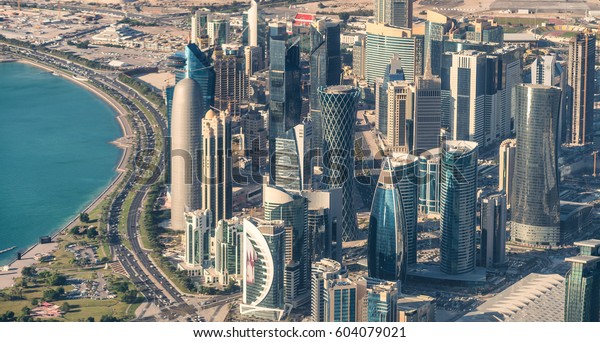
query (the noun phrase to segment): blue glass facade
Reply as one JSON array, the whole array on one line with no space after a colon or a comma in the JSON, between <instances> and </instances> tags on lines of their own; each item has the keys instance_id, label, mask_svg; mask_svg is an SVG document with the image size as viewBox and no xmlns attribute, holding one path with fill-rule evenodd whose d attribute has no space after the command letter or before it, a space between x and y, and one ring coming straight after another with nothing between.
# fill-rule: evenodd
<instances>
[{"instance_id":1,"label":"blue glass facade","mask_svg":"<svg viewBox=\"0 0 600 342\"><path fill-rule=\"evenodd\" d=\"M402 280L406 270L407 259L406 255L407 247L407 238L406 223L403 209L402 198L395 181L394 172L389 159L384 159L377 187L374 194L369 223L368 240L368 251L367 256L369 277L393 281Z\"/></svg>"}]
</instances>

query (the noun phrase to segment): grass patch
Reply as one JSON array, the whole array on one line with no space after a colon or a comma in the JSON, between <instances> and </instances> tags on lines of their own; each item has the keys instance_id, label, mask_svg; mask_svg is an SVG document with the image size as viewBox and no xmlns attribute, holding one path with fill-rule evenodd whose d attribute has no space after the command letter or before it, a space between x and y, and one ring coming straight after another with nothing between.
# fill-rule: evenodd
<instances>
[{"instance_id":1,"label":"grass patch","mask_svg":"<svg viewBox=\"0 0 600 342\"><path fill-rule=\"evenodd\" d=\"M524 25L533 26L548 22L548 20L546 19L537 18L517 17L497 17L493 19L499 24L502 25Z\"/></svg>"},{"instance_id":2,"label":"grass patch","mask_svg":"<svg viewBox=\"0 0 600 342\"><path fill-rule=\"evenodd\" d=\"M128 194L122 205L122 209L118 225L118 230L121 237L121 243L128 249L132 250L132 247L127 235L128 214L133 200L136 193L133 189Z\"/></svg>"}]
</instances>

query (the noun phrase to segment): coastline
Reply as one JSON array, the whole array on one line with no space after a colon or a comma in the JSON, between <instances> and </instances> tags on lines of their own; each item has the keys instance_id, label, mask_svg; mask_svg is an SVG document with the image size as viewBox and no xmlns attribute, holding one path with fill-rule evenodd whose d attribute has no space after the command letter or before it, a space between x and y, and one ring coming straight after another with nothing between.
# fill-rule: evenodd
<instances>
[{"instance_id":1,"label":"coastline","mask_svg":"<svg viewBox=\"0 0 600 342\"><path fill-rule=\"evenodd\" d=\"M124 150L119 161L115 168L116 176L105 189L92 200L81 212L90 212L102 201L115 191L126 173L127 169L126 165L131 157L133 150L127 141L133 136L131 126L126 118L127 112L120 103L108 95L84 81L75 78L63 71L38 62L23 58L10 61L14 62L28 64L34 67L55 73L58 76L71 81L89 91L113 108L115 112L115 118L121 128L122 136L115 141L109 142ZM39 253L48 253L58 249L58 244L54 239L74 226L79 218L77 214L74 218L51 234L53 242L46 244L35 243L23 251L21 261L16 258L12 258L4 268L9 268L5 270L0 269L0 289L12 286L14 282L14 278L20 276L20 271L25 267L38 263L34 256Z\"/></svg>"}]
</instances>

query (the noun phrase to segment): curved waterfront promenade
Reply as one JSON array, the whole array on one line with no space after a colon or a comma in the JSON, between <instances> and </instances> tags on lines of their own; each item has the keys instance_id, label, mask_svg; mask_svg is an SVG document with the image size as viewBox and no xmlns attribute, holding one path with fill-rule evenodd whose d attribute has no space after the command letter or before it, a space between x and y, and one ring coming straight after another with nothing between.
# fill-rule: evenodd
<instances>
[{"instance_id":1,"label":"curved waterfront promenade","mask_svg":"<svg viewBox=\"0 0 600 342\"><path fill-rule=\"evenodd\" d=\"M0 289L12 286L14 282L14 278L19 277L23 268L37 263L34 257L39 253L48 253L54 251L58 247L58 243L54 241L56 237L65 231L73 227L79 219L78 214L64 226L55 232L52 236L54 242L47 244L42 244L36 243L24 251L23 250L21 260L13 259L8 265L8 270L4 270L0 269ZM63 71L38 62L26 59L21 59L16 62L25 63L54 73L82 87L91 92L111 106L115 110L118 115L115 117L121 128L123 135L119 140L127 140L133 136L131 127L126 117L128 113L123 106L116 100L86 82L75 78ZM114 191L117 189L127 170L126 165L131 157L133 150L127 143L116 143L116 145L123 150L120 160L116 167L117 175L107 188L100 193L82 212L90 212Z\"/></svg>"}]
</instances>

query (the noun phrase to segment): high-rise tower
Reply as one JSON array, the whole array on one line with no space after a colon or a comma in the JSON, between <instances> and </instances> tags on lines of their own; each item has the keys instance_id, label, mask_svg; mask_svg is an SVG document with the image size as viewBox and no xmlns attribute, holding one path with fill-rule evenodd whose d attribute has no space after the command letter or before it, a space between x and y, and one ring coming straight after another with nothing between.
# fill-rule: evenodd
<instances>
[{"instance_id":1,"label":"high-rise tower","mask_svg":"<svg viewBox=\"0 0 600 342\"><path fill-rule=\"evenodd\" d=\"M217 223L221 220L230 218L232 214L232 180L231 147L231 121L226 111L217 114L214 110L210 109L202 120L202 138L203 142L202 151L202 178L201 190L204 209L210 209L213 217L212 223L213 233Z\"/></svg>"},{"instance_id":2,"label":"high-rise tower","mask_svg":"<svg viewBox=\"0 0 600 342\"><path fill-rule=\"evenodd\" d=\"M407 231L402 198L396 184L394 171L390 161L387 157L383 162L378 184L374 194L369 222L368 249L367 256L369 277L393 281L403 280L406 271L407 259L406 255L407 249Z\"/></svg>"},{"instance_id":3,"label":"high-rise tower","mask_svg":"<svg viewBox=\"0 0 600 342\"><path fill-rule=\"evenodd\" d=\"M171 224L174 230L184 230L185 226L184 217L184 212L193 211L201 208L200 176L201 172L198 155L201 148L201 130L200 125L204 110L202 92L200 85L190 78L185 78L177 84L174 91L171 125Z\"/></svg>"},{"instance_id":4,"label":"high-rise tower","mask_svg":"<svg viewBox=\"0 0 600 342\"><path fill-rule=\"evenodd\" d=\"M448 140L443 146L441 160L440 199L441 263L441 271L450 274L460 274L474 270L476 249L475 242L476 220L478 143L470 141L464 141Z\"/></svg>"},{"instance_id":5,"label":"high-rise tower","mask_svg":"<svg viewBox=\"0 0 600 342\"><path fill-rule=\"evenodd\" d=\"M522 84L516 87L517 101L516 123L517 141L511 203L512 218L511 229L511 239L515 242L528 245L549 246L557 246L560 242L560 206L558 185L559 179L557 162L558 122L560 107L561 92L559 88L533 84Z\"/></svg>"},{"instance_id":6,"label":"high-rise tower","mask_svg":"<svg viewBox=\"0 0 600 342\"><path fill-rule=\"evenodd\" d=\"M571 264L571 268L565 277L565 286L564 322L600 322L600 240L593 239L574 243L579 247L581 251L580 255L564 259Z\"/></svg>"},{"instance_id":7,"label":"high-rise tower","mask_svg":"<svg viewBox=\"0 0 600 342\"><path fill-rule=\"evenodd\" d=\"M248 42L249 46L258 46L258 4L256 0L251 0L250 5L248 12Z\"/></svg>"},{"instance_id":8,"label":"high-rise tower","mask_svg":"<svg viewBox=\"0 0 600 342\"><path fill-rule=\"evenodd\" d=\"M344 241L352 240L356 237L357 229L356 213L354 209L353 199L354 169L354 142L356 114L360 92L359 88L348 86L333 86L318 89L322 111L324 127L323 135L324 139L323 160L325 171L325 182L329 188L342 188L342 237Z\"/></svg>"},{"instance_id":9,"label":"high-rise tower","mask_svg":"<svg viewBox=\"0 0 600 342\"><path fill-rule=\"evenodd\" d=\"M413 0L374 0L374 16L375 22L397 27L412 28L413 10Z\"/></svg>"},{"instance_id":10,"label":"high-rise tower","mask_svg":"<svg viewBox=\"0 0 600 342\"><path fill-rule=\"evenodd\" d=\"M569 110L567 111L571 116L571 127L570 138L566 141L576 145L584 145L593 141L594 93L595 61L596 51L596 36L592 33L578 33L576 37L573 37L569 43L568 72L568 82L569 94L568 102Z\"/></svg>"}]
</instances>

